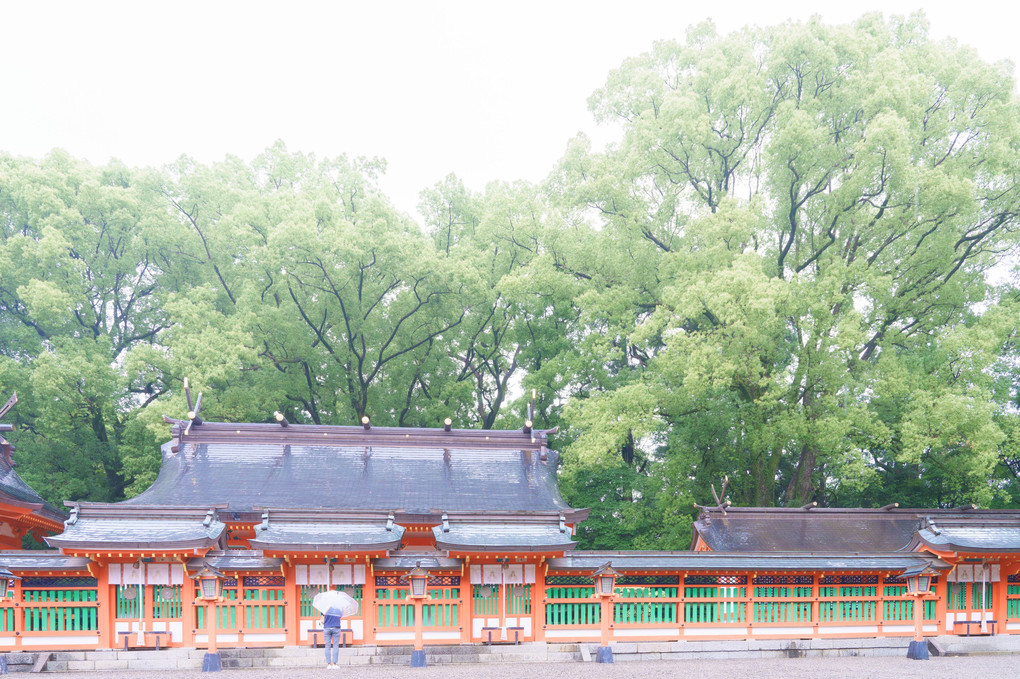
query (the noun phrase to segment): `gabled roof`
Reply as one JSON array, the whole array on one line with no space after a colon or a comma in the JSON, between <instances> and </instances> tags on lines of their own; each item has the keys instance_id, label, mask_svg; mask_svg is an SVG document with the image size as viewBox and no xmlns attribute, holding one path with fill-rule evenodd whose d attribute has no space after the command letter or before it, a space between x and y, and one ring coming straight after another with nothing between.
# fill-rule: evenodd
<instances>
[{"instance_id":1,"label":"gabled roof","mask_svg":"<svg viewBox=\"0 0 1020 679\"><path fill-rule=\"evenodd\" d=\"M949 514L941 516L929 514L924 516L911 546L924 546L940 552L952 551L976 553L997 552L1020 552L1020 513L995 512L976 515L969 513L963 514Z\"/></svg>"},{"instance_id":2,"label":"gabled roof","mask_svg":"<svg viewBox=\"0 0 1020 679\"><path fill-rule=\"evenodd\" d=\"M122 503L68 503L73 509L62 534L45 538L49 546L69 550L150 550L171 551L208 549L218 545L226 525L217 519L216 508L167 506L126 506Z\"/></svg>"},{"instance_id":3,"label":"gabled roof","mask_svg":"<svg viewBox=\"0 0 1020 679\"><path fill-rule=\"evenodd\" d=\"M702 544L715 552L826 552L863 553L913 551L921 544L947 545L950 538L967 541L977 549L993 549L1012 544L1020 551L1020 510L939 509L913 509L890 506L886 508L787 508L729 507L704 511L694 525L693 547ZM930 519L941 527L943 523L951 531L942 537L930 533L917 534ZM981 526L989 526L984 533L977 529ZM1014 533L1003 529L1012 525Z\"/></svg>"},{"instance_id":4,"label":"gabled roof","mask_svg":"<svg viewBox=\"0 0 1020 679\"><path fill-rule=\"evenodd\" d=\"M34 517L34 521L25 517L28 523L55 529L62 523L66 517L61 511L38 495L17 473L12 466L9 448L0 457L0 504L5 504L22 511L27 515ZM0 446L11 446L7 442L0 437Z\"/></svg>"},{"instance_id":5,"label":"gabled roof","mask_svg":"<svg viewBox=\"0 0 1020 679\"><path fill-rule=\"evenodd\" d=\"M186 435L179 423L172 428L176 439L166 446L159 475L151 488L122 505L223 505L231 512L250 512L261 506L284 508L315 508L355 511L375 510L434 515L446 511L541 511L574 513L561 497L556 484L556 453L547 450L544 432L418 429L300 425L204 423L192 426Z\"/></svg>"},{"instance_id":6,"label":"gabled roof","mask_svg":"<svg viewBox=\"0 0 1020 679\"><path fill-rule=\"evenodd\" d=\"M437 548L457 553L498 551L510 549L517 551L560 552L573 549L576 545L572 540L572 531L562 514L501 515L494 513L486 515L476 515L460 516L443 514L442 523L432 528ZM588 514L584 510L582 519Z\"/></svg>"},{"instance_id":7,"label":"gabled roof","mask_svg":"<svg viewBox=\"0 0 1020 679\"><path fill-rule=\"evenodd\" d=\"M392 514L366 513L352 514L334 510L280 510L270 509L263 512L263 522L255 528L255 537L249 540L250 546L267 551L299 551L322 552L378 551L396 549L399 545L405 530L402 526L396 525Z\"/></svg>"}]
</instances>

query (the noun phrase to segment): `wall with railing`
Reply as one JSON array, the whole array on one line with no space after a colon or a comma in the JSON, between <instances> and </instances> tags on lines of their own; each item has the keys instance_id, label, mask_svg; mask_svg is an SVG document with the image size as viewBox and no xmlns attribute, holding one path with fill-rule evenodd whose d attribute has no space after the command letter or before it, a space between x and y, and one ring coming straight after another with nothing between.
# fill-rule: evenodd
<instances>
[{"instance_id":1,"label":"wall with railing","mask_svg":"<svg viewBox=\"0 0 1020 679\"><path fill-rule=\"evenodd\" d=\"M772 574L762 575L690 574L682 576L664 575L624 575L618 578L613 605L612 637L616 639L695 638L743 638L908 635L913 634L915 598L906 594L906 585L900 578L870 574ZM600 612L591 576L547 575L543 600L545 637L580 640L597 638L601 627ZM925 633L936 633L940 624L937 599L923 601L923 624ZM1020 593L1018 589L1016 607L1020 610Z\"/></svg>"},{"instance_id":2,"label":"wall with railing","mask_svg":"<svg viewBox=\"0 0 1020 679\"><path fill-rule=\"evenodd\" d=\"M207 611L214 613L218 644L225 647L310 643L310 637L296 634L297 624L322 621L311 600L328 586L299 584L281 575L232 573L224 584L222 599L210 604L195 601L190 580L183 585L101 585L94 577L28 575L13 584L9 599L0 600L0 648L86 648L152 644L154 639L130 636L136 631L184 630L182 634L160 638L163 645L205 646L209 643ZM850 636L908 636L913 634L915 598L906 594L906 582L891 575L860 573L817 574L629 573L619 576L612 604L611 636L613 640L783 638ZM595 597L592 576L543 572L535 584L479 586L456 574L430 576L428 598L421 606L421 626L425 643L456 643L480 638L471 632L471 621L496 619L531 620L537 640L598 640L603 610ZM365 624L366 635L346 639L350 643L407 644L413 639L416 612L401 574L371 574L365 584L338 586L359 601L360 611L347 624ZM984 607L996 610L997 633L1020 633L1020 574L1005 574L1002 583L947 582L937 578L932 591L938 595L921 602L925 634L944 633L947 614Z\"/></svg>"},{"instance_id":3,"label":"wall with railing","mask_svg":"<svg viewBox=\"0 0 1020 679\"><path fill-rule=\"evenodd\" d=\"M406 642L414 637L416 606L408 597L409 591L406 577L399 575L376 575L375 579L374 626L373 633L376 641L383 643ZM424 640L458 640L462 638L461 611L464 602L461 597L461 577L454 575L434 575L429 577L427 592L428 598L421 603L421 626Z\"/></svg>"},{"instance_id":4,"label":"wall with railing","mask_svg":"<svg viewBox=\"0 0 1020 679\"><path fill-rule=\"evenodd\" d=\"M0 604L0 644L7 647L32 648L95 648L99 645L100 620L97 579L92 577L70 576L27 576L16 583L9 598Z\"/></svg>"}]
</instances>

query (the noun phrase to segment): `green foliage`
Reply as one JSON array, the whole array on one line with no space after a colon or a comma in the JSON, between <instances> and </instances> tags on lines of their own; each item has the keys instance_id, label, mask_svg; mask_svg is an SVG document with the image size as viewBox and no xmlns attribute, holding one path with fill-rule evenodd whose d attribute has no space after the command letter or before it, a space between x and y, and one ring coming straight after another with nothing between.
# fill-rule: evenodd
<instances>
[{"instance_id":1,"label":"green foliage","mask_svg":"<svg viewBox=\"0 0 1020 679\"><path fill-rule=\"evenodd\" d=\"M559 478L567 502L593 511L578 533L586 548L685 548L696 504L709 502L709 485L729 476L730 499L739 504L960 505L1017 506L1020 468L1016 283L989 287L987 272L1018 251L1020 132L1014 80L1007 66L983 64L971 50L929 38L923 18L868 15L851 25L789 24L720 36L709 23L623 63L589 101L596 119L621 125L622 140L600 151L578 136L542 185L495 182L476 193L452 175L421 193L421 226L395 210L377 185L386 163L369 158L319 158L274 145L249 164L233 157L205 166L185 157L161 171L91 166L58 151L39 161L0 156L0 392L20 392L14 417L20 474L49 499L117 500L141 492L156 476L165 415L184 415L183 378L204 394L202 415L211 420L268 421L277 409L294 422L350 424L365 413L380 425L437 426L449 415L458 427L519 427L534 389L537 428L561 428L552 443L564 453Z\"/></svg>"}]
</instances>

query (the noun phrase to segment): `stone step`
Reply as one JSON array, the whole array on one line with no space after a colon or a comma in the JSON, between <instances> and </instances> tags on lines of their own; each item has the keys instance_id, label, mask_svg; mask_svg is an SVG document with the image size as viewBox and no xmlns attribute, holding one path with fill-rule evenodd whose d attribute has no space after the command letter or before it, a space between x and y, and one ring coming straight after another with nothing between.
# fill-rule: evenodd
<instances>
[{"instance_id":1,"label":"stone step","mask_svg":"<svg viewBox=\"0 0 1020 679\"><path fill-rule=\"evenodd\" d=\"M45 666L47 672L81 671L201 669L205 649L186 649L172 648L159 650L114 650L54 652ZM463 664L578 662L582 659L579 644L559 644L525 643L518 645L466 645L426 646L426 663L432 665ZM302 646L270 648L227 648L219 650L222 668L261 668L284 667L307 668L322 666L324 662L324 649ZM354 646L340 649L337 664L351 666L374 664L391 665L410 665L412 646ZM21 654L35 658L36 654Z\"/></svg>"}]
</instances>

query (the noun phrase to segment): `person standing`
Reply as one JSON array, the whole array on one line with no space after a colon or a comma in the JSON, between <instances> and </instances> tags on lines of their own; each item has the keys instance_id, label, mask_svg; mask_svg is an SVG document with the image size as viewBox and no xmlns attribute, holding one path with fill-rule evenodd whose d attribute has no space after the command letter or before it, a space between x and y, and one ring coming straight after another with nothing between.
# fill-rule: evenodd
<instances>
[{"instance_id":1,"label":"person standing","mask_svg":"<svg viewBox=\"0 0 1020 679\"><path fill-rule=\"evenodd\" d=\"M328 669L338 669L339 648L342 637L341 629L342 613L337 609L330 609L324 614L323 623L323 629L325 653L326 661Z\"/></svg>"}]
</instances>

